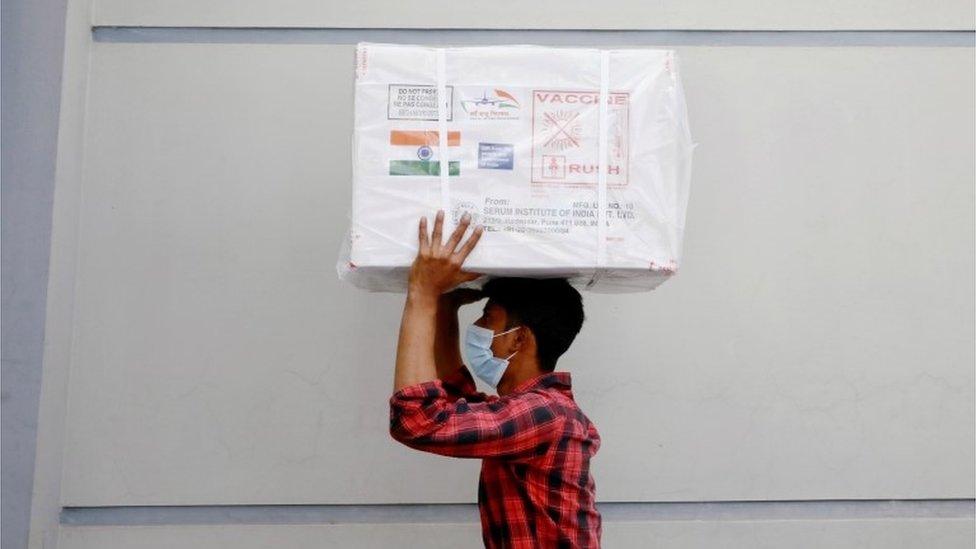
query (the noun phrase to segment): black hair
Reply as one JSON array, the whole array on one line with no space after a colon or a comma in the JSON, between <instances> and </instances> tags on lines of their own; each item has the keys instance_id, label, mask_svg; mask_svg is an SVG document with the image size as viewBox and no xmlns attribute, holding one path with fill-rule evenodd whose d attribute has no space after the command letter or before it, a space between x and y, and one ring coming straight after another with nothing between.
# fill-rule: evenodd
<instances>
[{"instance_id":1,"label":"black hair","mask_svg":"<svg viewBox=\"0 0 976 549\"><path fill-rule=\"evenodd\" d=\"M584 321L582 298L579 292L564 279L493 278L482 287L485 297L505 310L508 318L506 329L519 325L526 325L535 336L540 366L543 371L550 372L554 370L558 359L569 347L579 332Z\"/></svg>"}]
</instances>

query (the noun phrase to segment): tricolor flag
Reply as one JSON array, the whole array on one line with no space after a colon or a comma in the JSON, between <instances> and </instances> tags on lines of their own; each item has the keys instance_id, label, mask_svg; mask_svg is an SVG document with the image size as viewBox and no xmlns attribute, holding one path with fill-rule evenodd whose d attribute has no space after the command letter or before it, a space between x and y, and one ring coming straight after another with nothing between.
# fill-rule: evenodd
<instances>
[{"instance_id":1,"label":"tricolor flag","mask_svg":"<svg viewBox=\"0 0 976 549\"><path fill-rule=\"evenodd\" d=\"M389 175L440 176L440 160L432 161L433 154L433 148L439 146L439 132L435 130L422 130L416 131L394 130L390 132L390 143L394 152L403 159L390 160L389 169ZM447 142L449 147L460 147L460 131L448 131ZM449 176L457 176L460 172L460 161L449 161Z\"/></svg>"}]
</instances>

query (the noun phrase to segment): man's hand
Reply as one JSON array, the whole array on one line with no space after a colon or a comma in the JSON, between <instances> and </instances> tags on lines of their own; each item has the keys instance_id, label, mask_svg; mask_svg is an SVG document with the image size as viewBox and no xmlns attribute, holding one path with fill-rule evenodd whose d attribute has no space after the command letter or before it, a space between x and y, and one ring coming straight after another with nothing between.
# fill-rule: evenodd
<instances>
[{"instance_id":1,"label":"man's hand","mask_svg":"<svg viewBox=\"0 0 976 549\"><path fill-rule=\"evenodd\" d=\"M479 274L462 271L463 262L474 248L483 233L482 226L476 227L469 238L462 243L463 238L471 220L470 214L466 213L462 216L460 222L446 243L441 243L443 227L444 212L440 210L436 216L432 235L428 236L427 218L422 216L419 226L419 248L418 253L411 267L409 278L409 294L427 298L437 298L459 284L479 278Z\"/></svg>"}]
</instances>

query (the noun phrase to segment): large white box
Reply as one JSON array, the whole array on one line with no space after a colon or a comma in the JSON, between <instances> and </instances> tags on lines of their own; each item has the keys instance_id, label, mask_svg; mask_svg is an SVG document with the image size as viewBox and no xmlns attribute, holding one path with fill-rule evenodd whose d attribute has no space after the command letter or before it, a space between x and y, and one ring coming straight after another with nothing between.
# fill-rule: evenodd
<instances>
[{"instance_id":1,"label":"large white box","mask_svg":"<svg viewBox=\"0 0 976 549\"><path fill-rule=\"evenodd\" d=\"M417 251L417 221L443 207L452 226L466 210L487 230L465 269L490 275L566 277L580 287L605 291L651 290L674 273L679 267L691 168L692 144L675 52L668 50L639 49L613 50L511 46L445 48L362 43L357 46L353 151L353 197L350 234L337 262L340 276L365 289L397 291L405 288L406 272ZM448 171L440 174L440 160L446 156Z\"/></svg>"}]
</instances>

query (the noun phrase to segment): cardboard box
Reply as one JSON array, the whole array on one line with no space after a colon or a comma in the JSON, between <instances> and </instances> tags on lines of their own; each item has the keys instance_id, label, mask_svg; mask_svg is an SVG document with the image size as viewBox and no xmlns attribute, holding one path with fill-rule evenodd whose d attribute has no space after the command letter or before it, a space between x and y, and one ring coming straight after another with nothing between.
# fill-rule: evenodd
<instances>
[{"instance_id":1,"label":"cardboard box","mask_svg":"<svg viewBox=\"0 0 976 549\"><path fill-rule=\"evenodd\" d=\"M566 277L579 287L602 291L639 291L654 288L678 270L690 178L692 145L675 53L669 50L606 50L525 46L441 48L361 43L357 47L353 149L353 196L350 233L337 265L341 278L371 290L402 291L407 270L417 251L417 220L442 208L448 213L449 231L466 210L485 228L486 233L465 264L467 270L500 276ZM447 172L441 173L441 159L446 160Z\"/></svg>"}]
</instances>

